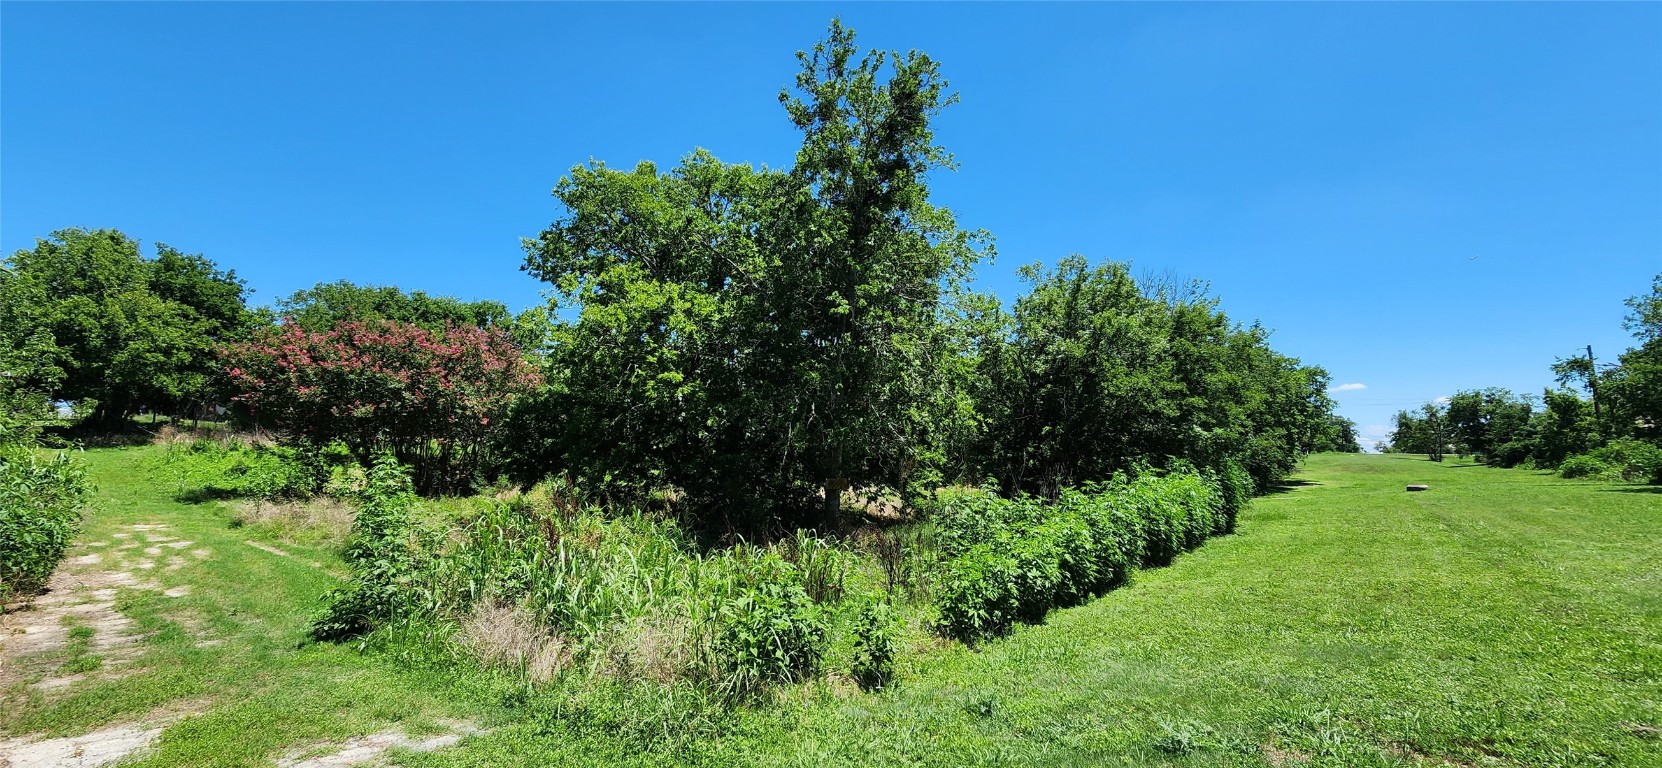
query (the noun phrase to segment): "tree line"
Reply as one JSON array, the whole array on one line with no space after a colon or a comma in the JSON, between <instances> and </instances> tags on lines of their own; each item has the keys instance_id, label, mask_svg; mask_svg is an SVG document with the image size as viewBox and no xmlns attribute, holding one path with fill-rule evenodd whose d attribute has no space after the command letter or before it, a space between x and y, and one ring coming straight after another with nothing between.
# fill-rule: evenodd
<instances>
[{"instance_id":1,"label":"tree line","mask_svg":"<svg viewBox=\"0 0 1662 768\"><path fill-rule=\"evenodd\" d=\"M1565 470L1567 474L1598 474L1614 478L1662 481L1662 337L1662 276L1654 277L1649 294L1630 296L1624 326L1639 343L1621 353L1615 363L1597 367L1591 353L1559 359L1551 367L1559 386L1544 390L1539 398L1500 388L1461 391L1449 397L1396 415L1393 434L1383 450L1425 454L1439 462L1446 453L1469 455L1499 467L1525 466Z\"/></svg>"},{"instance_id":2,"label":"tree line","mask_svg":"<svg viewBox=\"0 0 1662 768\"><path fill-rule=\"evenodd\" d=\"M908 503L951 483L1046 496L1128 472L1191 469L1217 476L1245 474L1259 490L1278 482L1311 449L1354 449L1354 425L1333 415L1326 371L1273 350L1266 328L1232 321L1202 283L1138 282L1125 264L1074 257L1022 270L1028 290L1009 306L969 285L973 267L995 253L990 234L960 227L952 211L930 201L929 175L956 166L933 134L932 120L957 99L928 54L861 51L852 31L834 22L826 39L799 55L800 72L778 98L803 141L787 169L726 163L699 149L668 170L645 162L625 171L594 162L573 168L553 189L560 215L526 245L525 271L551 285L552 305L514 316L498 302L466 302L385 287L325 282L263 308L250 308L245 283L207 258L160 246L153 258L116 230L63 230L8 258L0 277L0 350L12 411L55 401L80 402L92 422L112 427L140 412L175 414L219 404L311 451L338 444L361 459L388 449L410 466L423 493L462 492L498 476L527 484L560 473L595 495L627 504L666 503L707 531L748 534L800 527L836 528L848 494L886 494Z\"/></svg>"}]
</instances>

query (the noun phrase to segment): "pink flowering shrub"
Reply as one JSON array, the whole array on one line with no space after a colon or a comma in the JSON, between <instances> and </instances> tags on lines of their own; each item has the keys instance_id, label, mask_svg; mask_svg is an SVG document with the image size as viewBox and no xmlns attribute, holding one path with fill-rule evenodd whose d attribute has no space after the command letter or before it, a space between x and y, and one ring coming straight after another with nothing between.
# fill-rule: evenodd
<instances>
[{"instance_id":1,"label":"pink flowering shrub","mask_svg":"<svg viewBox=\"0 0 1662 768\"><path fill-rule=\"evenodd\" d=\"M327 332L310 332L290 322L255 334L252 341L226 346L220 351L238 400L248 407L257 422L314 447L340 440L362 461L385 449L411 468L417 488L424 492L461 492L494 464L491 435L514 400L541 385L540 374L524 359L506 331L454 325L439 333L409 324L386 321L348 321Z\"/></svg>"}]
</instances>

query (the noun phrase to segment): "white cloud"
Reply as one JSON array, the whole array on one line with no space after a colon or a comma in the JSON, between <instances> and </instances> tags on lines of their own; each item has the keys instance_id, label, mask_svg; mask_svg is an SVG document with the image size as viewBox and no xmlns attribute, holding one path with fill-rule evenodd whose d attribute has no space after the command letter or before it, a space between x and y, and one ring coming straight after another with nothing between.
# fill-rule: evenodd
<instances>
[{"instance_id":1,"label":"white cloud","mask_svg":"<svg viewBox=\"0 0 1662 768\"><path fill-rule=\"evenodd\" d=\"M1436 404L1443 405L1449 404L1450 400L1450 396L1445 395L1437 397L1433 402Z\"/></svg>"},{"instance_id":2,"label":"white cloud","mask_svg":"<svg viewBox=\"0 0 1662 768\"><path fill-rule=\"evenodd\" d=\"M1364 390L1368 387L1362 383L1347 383L1328 388L1330 392L1343 392Z\"/></svg>"},{"instance_id":3,"label":"white cloud","mask_svg":"<svg viewBox=\"0 0 1662 768\"><path fill-rule=\"evenodd\" d=\"M1360 428L1358 432L1358 441L1366 452L1373 452L1375 444L1383 442L1388 442L1393 431L1393 426L1377 424L1371 424Z\"/></svg>"}]
</instances>

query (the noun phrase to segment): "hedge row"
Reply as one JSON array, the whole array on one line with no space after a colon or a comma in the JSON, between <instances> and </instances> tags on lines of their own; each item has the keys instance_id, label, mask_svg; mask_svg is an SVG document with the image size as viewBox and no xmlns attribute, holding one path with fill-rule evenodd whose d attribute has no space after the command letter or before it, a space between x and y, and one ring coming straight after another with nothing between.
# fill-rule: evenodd
<instances>
[{"instance_id":1,"label":"hedge row","mask_svg":"<svg viewBox=\"0 0 1662 768\"><path fill-rule=\"evenodd\" d=\"M1210 536L1233 531L1236 514L1249 492L1250 482L1240 470L1233 468L1214 479L1188 469L1065 491L1052 503L1029 497L1006 499L982 490L943 491L935 515L945 565L935 587L938 631L967 642L1005 633L1015 621L1039 622L1050 609L1078 604L1125 582L1135 567L1165 565L1181 552L1199 546Z\"/></svg>"}]
</instances>

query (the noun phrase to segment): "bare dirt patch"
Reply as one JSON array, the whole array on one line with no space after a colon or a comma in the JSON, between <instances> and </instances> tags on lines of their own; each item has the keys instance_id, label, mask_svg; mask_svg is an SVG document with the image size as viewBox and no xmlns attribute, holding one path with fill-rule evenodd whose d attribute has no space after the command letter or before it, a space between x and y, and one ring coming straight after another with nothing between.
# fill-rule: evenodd
<instances>
[{"instance_id":1,"label":"bare dirt patch","mask_svg":"<svg viewBox=\"0 0 1662 768\"><path fill-rule=\"evenodd\" d=\"M71 630L80 627L90 628L92 634L88 642L88 652L101 658L105 669L112 669L137 658L139 637L131 632L132 622L115 609L115 596L119 588L149 589L155 587L126 571L71 571L61 568L48 583L48 591L23 609L0 617L0 690L8 689L25 678L49 670L69 643Z\"/></svg>"},{"instance_id":2,"label":"bare dirt patch","mask_svg":"<svg viewBox=\"0 0 1662 768\"><path fill-rule=\"evenodd\" d=\"M50 578L46 592L20 608L0 616L0 697L26 680L47 675L31 686L39 690L59 690L89 678L109 679L133 673L124 667L140 656L142 650L131 620L115 609L116 599L121 589L159 590L161 586L138 575L138 571L155 568L151 559L131 559L135 553L123 552L136 534L174 539L155 532L167 529L166 524L134 524L130 530L112 534L113 539L130 541L127 545L103 552L73 553ZM97 658L95 670L50 677L74 644L79 653ZM169 595L181 594L176 587ZM85 551L85 544L75 549Z\"/></svg>"},{"instance_id":3,"label":"bare dirt patch","mask_svg":"<svg viewBox=\"0 0 1662 768\"><path fill-rule=\"evenodd\" d=\"M1306 764L1311 760L1309 755L1281 744L1279 738L1272 738L1262 746L1262 752L1266 761L1277 768L1284 766Z\"/></svg>"},{"instance_id":4,"label":"bare dirt patch","mask_svg":"<svg viewBox=\"0 0 1662 768\"><path fill-rule=\"evenodd\" d=\"M41 739L26 736L0 742L0 766L23 768L30 766L59 766L63 768L77 768L107 765L118 761L148 747L163 732L164 726L135 724L110 727L79 736L50 739Z\"/></svg>"},{"instance_id":5,"label":"bare dirt patch","mask_svg":"<svg viewBox=\"0 0 1662 768\"><path fill-rule=\"evenodd\" d=\"M390 730L366 736L354 737L338 743L330 743L294 750L276 762L280 768L338 768L369 763L377 760L393 749L398 748L421 752L431 751L454 745L467 736L480 733L480 729L470 723L448 721L443 723L449 732L425 737L413 737L400 730Z\"/></svg>"}]
</instances>

